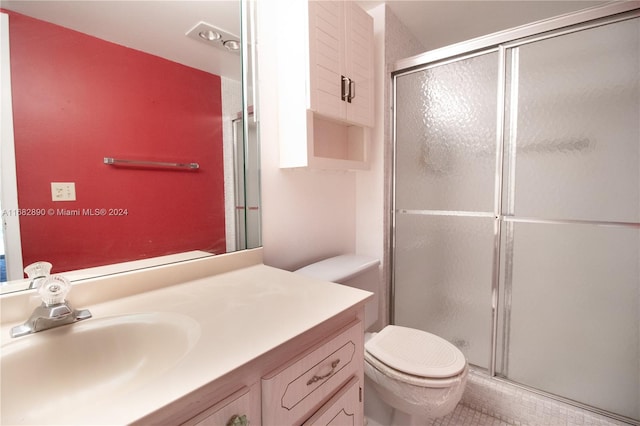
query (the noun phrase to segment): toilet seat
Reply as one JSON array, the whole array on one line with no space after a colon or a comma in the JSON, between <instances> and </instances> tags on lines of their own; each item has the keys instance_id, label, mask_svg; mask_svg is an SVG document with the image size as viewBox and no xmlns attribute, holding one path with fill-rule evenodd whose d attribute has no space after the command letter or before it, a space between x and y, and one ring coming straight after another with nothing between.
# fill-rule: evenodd
<instances>
[{"instance_id":1,"label":"toilet seat","mask_svg":"<svg viewBox=\"0 0 640 426\"><path fill-rule=\"evenodd\" d=\"M374 366L391 377L410 382L429 382L440 383L440 388L446 380L442 379L453 378L461 374L468 363L460 350L443 338L424 331L400 326L390 325L371 337L365 344L365 358Z\"/></svg>"},{"instance_id":2,"label":"toilet seat","mask_svg":"<svg viewBox=\"0 0 640 426\"><path fill-rule=\"evenodd\" d=\"M364 354L365 362L365 375L371 376L374 370L378 374L401 383L409 384L416 387L437 389L442 388L449 388L458 384L466 375L468 371L468 366L465 366L461 373L453 377L437 379L426 378L412 375L393 369L377 359L366 350Z\"/></svg>"}]
</instances>

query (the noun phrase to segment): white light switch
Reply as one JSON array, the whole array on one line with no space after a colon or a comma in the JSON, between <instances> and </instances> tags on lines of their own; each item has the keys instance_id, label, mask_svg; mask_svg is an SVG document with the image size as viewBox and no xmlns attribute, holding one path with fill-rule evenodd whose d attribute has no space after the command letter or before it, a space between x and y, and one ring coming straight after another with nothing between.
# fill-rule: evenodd
<instances>
[{"instance_id":1,"label":"white light switch","mask_svg":"<svg viewBox=\"0 0 640 426\"><path fill-rule=\"evenodd\" d=\"M51 182L52 201L76 201L75 182Z\"/></svg>"}]
</instances>

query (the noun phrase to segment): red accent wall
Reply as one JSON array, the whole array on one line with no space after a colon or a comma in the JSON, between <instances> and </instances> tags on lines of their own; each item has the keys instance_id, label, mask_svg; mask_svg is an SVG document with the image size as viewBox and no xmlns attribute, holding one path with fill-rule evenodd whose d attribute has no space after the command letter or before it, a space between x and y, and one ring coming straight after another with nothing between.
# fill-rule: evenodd
<instances>
[{"instance_id":1,"label":"red accent wall","mask_svg":"<svg viewBox=\"0 0 640 426\"><path fill-rule=\"evenodd\" d=\"M224 190L220 77L52 24L7 11L10 15L11 71L19 206L23 209L46 209L45 216L24 216L20 217L24 265L43 259L54 264L53 273L192 250L225 252ZM198 162L201 168L196 172L108 166L102 163L104 157L175 162ZM51 201L51 182L75 182L77 201ZM83 214L84 209L107 209L107 216L92 216ZM108 209L126 209L126 215L110 217ZM58 209L82 212L77 217L58 214Z\"/></svg>"}]
</instances>

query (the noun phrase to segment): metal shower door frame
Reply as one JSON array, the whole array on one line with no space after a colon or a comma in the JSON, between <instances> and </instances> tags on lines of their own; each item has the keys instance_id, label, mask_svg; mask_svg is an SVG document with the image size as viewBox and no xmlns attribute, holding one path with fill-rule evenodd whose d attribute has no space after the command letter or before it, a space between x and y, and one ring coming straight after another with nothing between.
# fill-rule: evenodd
<instances>
[{"instance_id":1,"label":"metal shower door frame","mask_svg":"<svg viewBox=\"0 0 640 426\"><path fill-rule=\"evenodd\" d=\"M640 1L633 1L609 4L507 30L437 49L396 62L391 72L392 102L392 137L393 151L391 181L391 219L390 258L391 282L389 311L391 323L395 323L395 277L394 268L396 261L396 217L397 213L443 214L454 216L488 217L486 212L446 212L397 210L395 197L396 183L397 122L396 118L397 90L397 79L402 76L497 51L499 55L498 62L496 140L496 163L494 209L494 255L492 269L491 308L491 333L490 352L488 375L496 377L499 315L499 295L503 225L508 233L515 222L541 222L537 218L516 218L503 213L504 172L503 168L505 153L505 144L512 144L511 135L504 135L506 116L512 117L513 108L518 106L511 101L510 112L505 111L507 91L507 55L512 55L517 61L518 47L531 43L591 28L640 17ZM588 223L589 221L543 221L547 223ZM613 225L636 226L636 224L592 222L601 225ZM503 329L503 339L508 339L508 323ZM513 200L513 194L508 194L507 200ZM506 283L507 293L511 284ZM510 192L515 189L510 184Z\"/></svg>"}]
</instances>

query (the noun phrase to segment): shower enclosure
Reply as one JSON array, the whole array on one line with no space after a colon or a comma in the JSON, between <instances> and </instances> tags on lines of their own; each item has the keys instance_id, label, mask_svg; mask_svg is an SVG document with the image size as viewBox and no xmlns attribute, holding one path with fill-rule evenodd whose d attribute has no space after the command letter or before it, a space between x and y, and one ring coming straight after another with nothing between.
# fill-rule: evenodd
<instances>
[{"instance_id":1,"label":"shower enclosure","mask_svg":"<svg viewBox=\"0 0 640 426\"><path fill-rule=\"evenodd\" d=\"M233 136L234 172L235 227L235 250L260 247L262 244L261 240L260 195L259 191L260 187L260 156L256 122L253 118L253 112L249 111L250 120L245 125L248 132L248 137L244 138L245 124L241 114L232 121Z\"/></svg>"},{"instance_id":2,"label":"shower enclosure","mask_svg":"<svg viewBox=\"0 0 640 426\"><path fill-rule=\"evenodd\" d=\"M417 328L442 336L461 348L471 364L512 382L636 423L640 418L640 12L630 6L610 5L430 52L399 63L393 75L394 107L393 284L393 323Z\"/></svg>"}]
</instances>

